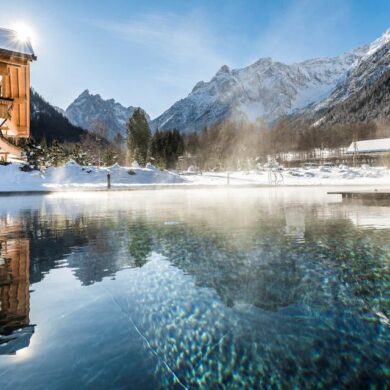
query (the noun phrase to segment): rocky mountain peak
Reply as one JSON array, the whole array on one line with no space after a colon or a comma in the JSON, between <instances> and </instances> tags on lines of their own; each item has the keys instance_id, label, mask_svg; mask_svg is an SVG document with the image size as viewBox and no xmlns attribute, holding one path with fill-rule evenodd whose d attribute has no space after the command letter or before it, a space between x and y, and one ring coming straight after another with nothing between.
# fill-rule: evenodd
<instances>
[{"instance_id":1,"label":"rocky mountain peak","mask_svg":"<svg viewBox=\"0 0 390 390\"><path fill-rule=\"evenodd\" d=\"M125 107L113 99L104 100L99 94L91 94L89 90L85 89L66 110L65 114L72 124L79 126L87 130L94 131L97 123L101 129L102 125L108 139L112 141L120 134L121 138L126 138L126 125L129 119L132 115L137 107L129 106L130 107ZM148 120L150 120L149 116L145 113Z\"/></svg>"},{"instance_id":2,"label":"rocky mountain peak","mask_svg":"<svg viewBox=\"0 0 390 390\"><path fill-rule=\"evenodd\" d=\"M272 65L274 61L269 57L263 57L256 61L251 65L248 66L250 67L257 68L261 68L268 67Z\"/></svg>"},{"instance_id":3,"label":"rocky mountain peak","mask_svg":"<svg viewBox=\"0 0 390 390\"><path fill-rule=\"evenodd\" d=\"M230 69L227 65L223 65L217 72L216 75L226 74L230 74Z\"/></svg>"},{"instance_id":4,"label":"rocky mountain peak","mask_svg":"<svg viewBox=\"0 0 390 390\"><path fill-rule=\"evenodd\" d=\"M85 97L90 96L90 94L89 89L85 89L79 96L80 97Z\"/></svg>"}]
</instances>

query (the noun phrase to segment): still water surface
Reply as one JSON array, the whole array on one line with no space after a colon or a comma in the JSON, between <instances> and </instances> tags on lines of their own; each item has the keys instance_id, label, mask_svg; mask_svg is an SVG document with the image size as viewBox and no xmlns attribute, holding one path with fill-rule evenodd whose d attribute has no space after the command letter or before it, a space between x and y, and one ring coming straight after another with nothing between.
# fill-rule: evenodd
<instances>
[{"instance_id":1,"label":"still water surface","mask_svg":"<svg viewBox=\"0 0 390 390\"><path fill-rule=\"evenodd\" d=\"M337 197L303 188L297 189L272 189L196 191L166 191L100 194L77 194L0 198L0 389L90 389L223 388L366 388L373 384L382 389L390 386L390 207L342 204Z\"/></svg>"}]
</instances>

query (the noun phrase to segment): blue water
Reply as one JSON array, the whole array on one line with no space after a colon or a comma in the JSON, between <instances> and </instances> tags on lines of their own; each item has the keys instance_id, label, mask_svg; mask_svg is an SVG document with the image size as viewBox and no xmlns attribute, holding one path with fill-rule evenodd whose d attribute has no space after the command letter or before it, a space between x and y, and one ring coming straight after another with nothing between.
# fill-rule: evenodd
<instances>
[{"instance_id":1,"label":"blue water","mask_svg":"<svg viewBox=\"0 0 390 390\"><path fill-rule=\"evenodd\" d=\"M160 191L101 194L78 194L0 198L0 389L108 389L207 388L385 388L390 386L390 206L342 204L338 197L310 189L280 189L193 191Z\"/></svg>"}]
</instances>

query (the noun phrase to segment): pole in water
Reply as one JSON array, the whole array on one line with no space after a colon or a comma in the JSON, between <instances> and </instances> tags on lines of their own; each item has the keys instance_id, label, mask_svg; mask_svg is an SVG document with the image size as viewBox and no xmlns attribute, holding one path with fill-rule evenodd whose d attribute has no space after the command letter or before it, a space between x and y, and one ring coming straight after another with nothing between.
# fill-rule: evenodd
<instances>
[{"instance_id":1,"label":"pole in water","mask_svg":"<svg viewBox=\"0 0 390 390\"><path fill-rule=\"evenodd\" d=\"M110 189L111 187L111 175L109 171L107 174L107 189Z\"/></svg>"},{"instance_id":2,"label":"pole in water","mask_svg":"<svg viewBox=\"0 0 390 390\"><path fill-rule=\"evenodd\" d=\"M231 184L230 183L230 175L228 171L227 173L227 185Z\"/></svg>"}]
</instances>

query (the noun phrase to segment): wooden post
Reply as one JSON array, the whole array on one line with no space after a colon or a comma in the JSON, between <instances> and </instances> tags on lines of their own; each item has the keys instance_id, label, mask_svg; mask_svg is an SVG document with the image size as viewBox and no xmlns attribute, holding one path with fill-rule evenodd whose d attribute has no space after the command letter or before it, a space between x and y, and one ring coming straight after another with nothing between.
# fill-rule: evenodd
<instances>
[{"instance_id":1,"label":"wooden post","mask_svg":"<svg viewBox=\"0 0 390 390\"><path fill-rule=\"evenodd\" d=\"M109 171L107 174L107 189L110 189L111 187L111 175Z\"/></svg>"}]
</instances>

